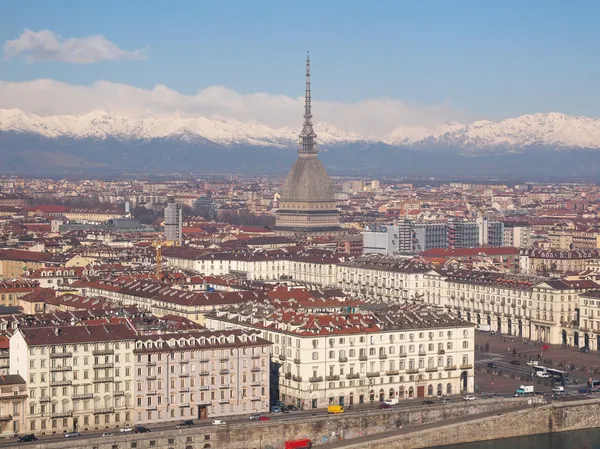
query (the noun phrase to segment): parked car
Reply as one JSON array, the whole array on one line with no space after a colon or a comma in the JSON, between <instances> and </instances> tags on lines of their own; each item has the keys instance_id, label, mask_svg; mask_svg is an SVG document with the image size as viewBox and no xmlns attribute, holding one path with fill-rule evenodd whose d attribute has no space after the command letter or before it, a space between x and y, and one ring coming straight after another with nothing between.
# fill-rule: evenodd
<instances>
[{"instance_id":1,"label":"parked car","mask_svg":"<svg viewBox=\"0 0 600 449\"><path fill-rule=\"evenodd\" d=\"M74 432L69 432L65 433L65 437L68 438L73 438L80 437L80 433L76 431L72 431Z\"/></svg>"},{"instance_id":2,"label":"parked car","mask_svg":"<svg viewBox=\"0 0 600 449\"><path fill-rule=\"evenodd\" d=\"M520 365L520 361L518 360L512 360L510 363L510 364L515 365Z\"/></svg>"},{"instance_id":3,"label":"parked car","mask_svg":"<svg viewBox=\"0 0 600 449\"><path fill-rule=\"evenodd\" d=\"M184 420L184 421L176 425L177 430L178 429L183 428L188 428L194 426L194 421L192 420Z\"/></svg>"},{"instance_id":4,"label":"parked car","mask_svg":"<svg viewBox=\"0 0 600 449\"><path fill-rule=\"evenodd\" d=\"M220 420L216 419L212 421L212 425L225 425L226 423L227 422Z\"/></svg>"},{"instance_id":5,"label":"parked car","mask_svg":"<svg viewBox=\"0 0 600 449\"><path fill-rule=\"evenodd\" d=\"M150 429L147 428L143 426L137 426L134 428L134 432L137 433L146 433L151 432Z\"/></svg>"},{"instance_id":6,"label":"parked car","mask_svg":"<svg viewBox=\"0 0 600 449\"><path fill-rule=\"evenodd\" d=\"M259 416L258 421L264 421L271 420L271 418L267 416L261 416L263 415Z\"/></svg>"},{"instance_id":7,"label":"parked car","mask_svg":"<svg viewBox=\"0 0 600 449\"><path fill-rule=\"evenodd\" d=\"M490 368L497 368L497 365L495 363L491 362L489 362L488 364L487 362L487 367Z\"/></svg>"},{"instance_id":8,"label":"parked car","mask_svg":"<svg viewBox=\"0 0 600 449\"><path fill-rule=\"evenodd\" d=\"M113 435L111 432L104 432L102 435L102 437L109 437Z\"/></svg>"},{"instance_id":9,"label":"parked car","mask_svg":"<svg viewBox=\"0 0 600 449\"><path fill-rule=\"evenodd\" d=\"M133 432L133 428L130 426L124 426L126 427L122 427L120 430L121 433L128 433Z\"/></svg>"},{"instance_id":10,"label":"parked car","mask_svg":"<svg viewBox=\"0 0 600 449\"><path fill-rule=\"evenodd\" d=\"M387 409L392 408L391 404L384 402L380 402L379 405L379 409Z\"/></svg>"},{"instance_id":11,"label":"parked car","mask_svg":"<svg viewBox=\"0 0 600 449\"><path fill-rule=\"evenodd\" d=\"M544 345L540 348L543 350L548 350L549 348L549 346L548 345Z\"/></svg>"},{"instance_id":12,"label":"parked car","mask_svg":"<svg viewBox=\"0 0 600 449\"><path fill-rule=\"evenodd\" d=\"M583 353L588 353L590 352L590 348L586 346L581 348L580 347L580 352Z\"/></svg>"},{"instance_id":13,"label":"parked car","mask_svg":"<svg viewBox=\"0 0 600 449\"><path fill-rule=\"evenodd\" d=\"M472 401L476 399L474 396L470 395L465 395L464 397L463 395L463 400L466 401Z\"/></svg>"},{"instance_id":14,"label":"parked car","mask_svg":"<svg viewBox=\"0 0 600 449\"><path fill-rule=\"evenodd\" d=\"M256 421L260 419L261 415L262 414L254 414L250 415L249 419L252 421Z\"/></svg>"},{"instance_id":15,"label":"parked car","mask_svg":"<svg viewBox=\"0 0 600 449\"><path fill-rule=\"evenodd\" d=\"M290 412L288 408L284 405L285 406L281 406L280 409L282 413L286 414Z\"/></svg>"},{"instance_id":16,"label":"parked car","mask_svg":"<svg viewBox=\"0 0 600 449\"><path fill-rule=\"evenodd\" d=\"M424 400L423 403L423 405L430 405L434 404L434 401L432 400Z\"/></svg>"},{"instance_id":17,"label":"parked car","mask_svg":"<svg viewBox=\"0 0 600 449\"><path fill-rule=\"evenodd\" d=\"M279 406L272 406L270 410L271 413L281 413L281 407Z\"/></svg>"},{"instance_id":18,"label":"parked car","mask_svg":"<svg viewBox=\"0 0 600 449\"><path fill-rule=\"evenodd\" d=\"M17 441L20 442L30 442L37 441L38 438L33 434L28 434L20 436Z\"/></svg>"},{"instance_id":19,"label":"parked car","mask_svg":"<svg viewBox=\"0 0 600 449\"><path fill-rule=\"evenodd\" d=\"M290 411L297 411L299 410L297 406L293 405L287 405L287 409Z\"/></svg>"}]
</instances>

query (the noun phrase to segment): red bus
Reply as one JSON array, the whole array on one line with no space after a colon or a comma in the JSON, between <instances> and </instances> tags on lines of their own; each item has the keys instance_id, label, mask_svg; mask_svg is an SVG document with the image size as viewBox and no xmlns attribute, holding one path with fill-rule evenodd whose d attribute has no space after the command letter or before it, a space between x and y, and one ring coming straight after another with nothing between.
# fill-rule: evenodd
<instances>
[{"instance_id":1,"label":"red bus","mask_svg":"<svg viewBox=\"0 0 600 449\"><path fill-rule=\"evenodd\" d=\"M300 439L298 440L286 441L284 447L284 449L311 449L312 447L312 443L310 439Z\"/></svg>"}]
</instances>

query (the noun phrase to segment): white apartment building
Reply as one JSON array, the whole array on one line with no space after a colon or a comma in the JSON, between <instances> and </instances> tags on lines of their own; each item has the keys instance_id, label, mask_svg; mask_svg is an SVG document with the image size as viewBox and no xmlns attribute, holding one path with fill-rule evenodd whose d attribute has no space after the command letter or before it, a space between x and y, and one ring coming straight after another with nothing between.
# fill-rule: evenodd
<instances>
[{"instance_id":1,"label":"white apartment building","mask_svg":"<svg viewBox=\"0 0 600 449\"><path fill-rule=\"evenodd\" d=\"M373 310L362 310L353 314L329 314L315 315L299 313L291 309L276 309L271 306L236 306L217 311L207 317L207 325L215 330L236 328L259 330L264 338L272 343L272 361L279 364L278 377L280 399L286 403L292 403L304 409L321 408L331 404L349 405L390 398L434 397L470 392L474 390L474 325L460 320L453 316L421 303L413 303L389 307L383 303Z\"/></svg>"},{"instance_id":2,"label":"white apartment building","mask_svg":"<svg viewBox=\"0 0 600 449\"><path fill-rule=\"evenodd\" d=\"M599 288L598 284L588 280L564 280L522 276L503 273L463 270L438 272L433 270L426 274L426 292L423 298L425 302L444 307L454 312L461 318L478 325L489 325L491 330L504 334L555 344L581 345L579 336L574 333L579 305L579 295L590 289Z\"/></svg>"},{"instance_id":3,"label":"white apartment building","mask_svg":"<svg viewBox=\"0 0 600 449\"><path fill-rule=\"evenodd\" d=\"M45 327L21 327L10 337L10 373L22 376L27 383L28 391L26 430L43 434L60 433L73 430L87 430L108 428L132 422L132 393L134 374L134 358L133 354L135 333L132 328L125 324L89 325Z\"/></svg>"},{"instance_id":4,"label":"white apartment building","mask_svg":"<svg viewBox=\"0 0 600 449\"><path fill-rule=\"evenodd\" d=\"M337 266L337 284L340 289L349 294L374 297L390 301L397 301L422 298L425 293L424 275L433 268L430 264L420 259L410 259L378 256L372 255L363 257L350 262L342 263Z\"/></svg>"}]
</instances>

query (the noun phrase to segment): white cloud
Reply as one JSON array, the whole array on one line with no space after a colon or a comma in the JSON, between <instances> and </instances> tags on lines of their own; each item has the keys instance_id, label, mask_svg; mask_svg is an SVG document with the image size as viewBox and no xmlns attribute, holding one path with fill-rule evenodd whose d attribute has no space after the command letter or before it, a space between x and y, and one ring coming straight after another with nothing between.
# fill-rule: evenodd
<instances>
[{"instance_id":1,"label":"white cloud","mask_svg":"<svg viewBox=\"0 0 600 449\"><path fill-rule=\"evenodd\" d=\"M27 29L16 39L6 41L3 47L5 60L24 57L27 62L47 61L57 61L78 64L90 64L102 61L111 61L124 59L133 60L146 59L146 50L125 51L101 35L92 35L85 37L64 39L48 30L34 31Z\"/></svg>"},{"instance_id":2,"label":"white cloud","mask_svg":"<svg viewBox=\"0 0 600 449\"><path fill-rule=\"evenodd\" d=\"M0 82L0 109L18 109L40 115L84 114L93 110L102 110L109 113L134 117L197 116L233 118L243 122L254 120L274 128L287 127L297 128L301 125L303 112L303 99L265 93L241 94L227 88L218 86L205 88L194 95L185 95L162 85L157 85L151 89L145 89L103 81L88 85L72 85L47 79L25 82ZM465 114L455 110L447 104L428 106L409 105L399 100L387 98L380 98L351 103L313 101L314 122L325 122L343 130L365 136L382 137L399 127L409 129L428 128L452 121L464 122L470 119Z\"/></svg>"}]
</instances>

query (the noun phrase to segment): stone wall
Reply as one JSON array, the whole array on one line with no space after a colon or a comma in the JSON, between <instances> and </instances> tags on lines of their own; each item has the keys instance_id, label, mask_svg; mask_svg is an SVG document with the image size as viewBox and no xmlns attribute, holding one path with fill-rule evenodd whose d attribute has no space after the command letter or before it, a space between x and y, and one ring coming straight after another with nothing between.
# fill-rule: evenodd
<instances>
[{"instance_id":1,"label":"stone wall","mask_svg":"<svg viewBox=\"0 0 600 449\"><path fill-rule=\"evenodd\" d=\"M400 426L410 426L441 421L458 417L492 412L505 413L523 406L528 400L521 398L508 398L510 399L480 400L466 403L461 401L444 405L397 407L389 409L332 415L311 416L289 415L290 420L234 423L221 426L196 427L189 429L159 431L143 434L116 434L110 437L87 439L83 437L72 440L62 440L58 442L39 443L34 446L39 449L69 449L73 448L100 449L209 449L283 449L284 441L299 438L310 438L316 446L335 440L344 440L396 430Z\"/></svg>"}]
</instances>

